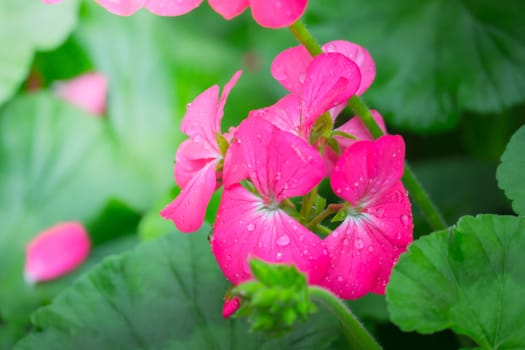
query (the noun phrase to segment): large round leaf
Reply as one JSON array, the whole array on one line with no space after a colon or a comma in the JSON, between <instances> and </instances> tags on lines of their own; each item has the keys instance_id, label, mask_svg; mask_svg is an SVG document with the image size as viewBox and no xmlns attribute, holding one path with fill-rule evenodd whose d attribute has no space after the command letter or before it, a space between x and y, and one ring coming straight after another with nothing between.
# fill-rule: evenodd
<instances>
[{"instance_id":1,"label":"large round leaf","mask_svg":"<svg viewBox=\"0 0 525 350\"><path fill-rule=\"evenodd\" d=\"M45 5L41 1L29 0L5 0L0 2L0 45L3 49L0 58L0 105L9 99L28 72L34 52L38 50L49 50L59 45L69 34L73 30L77 17L77 1L68 1L56 6Z\"/></svg>"},{"instance_id":2,"label":"large round leaf","mask_svg":"<svg viewBox=\"0 0 525 350\"><path fill-rule=\"evenodd\" d=\"M525 216L525 131L525 124L514 134L507 145L506 149L501 158L501 163L497 171L497 177L499 185L504 191L508 198L513 201L513 210L520 215Z\"/></svg>"},{"instance_id":3,"label":"large round leaf","mask_svg":"<svg viewBox=\"0 0 525 350\"><path fill-rule=\"evenodd\" d=\"M313 2L311 7L312 21L323 18L314 28L317 34L326 41L341 38L357 42L370 50L377 64L377 79L364 96L373 106L386 114L396 125L420 131L434 131L453 128L458 121L460 111L467 109L485 113L496 112L525 101L525 22L523 18L525 2L521 0L496 1L492 0L429 0L425 1L413 0L398 1L394 4L389 0L357 0L347 1Z\"/></svg>"},{"instance_id":4,"label":"large round leaf","mask_svg":"<svg viewBox=\"0 0 525 350\"><path fill-rule=\"evenodd\" d=\"M338 335L337 321L321 312L308 322L297 327L295 331L281 339L266 339L257 334L249 333L245 320L226 320L221 317L222 300L228 284L214 261L205 233L210 227L206 227L193 235L169 234L143 244L133 251L105 260L102 264L78 281L54 300L52 304L37 311L33 318L35 324L40 330L33 333L19 343L16 350L40 349L80 350L85 349L113 350L122 349L275 349L307 349L328 348Z\"/></svg>"},{"instance_id":5,"label":"large round leaf","mask_svg":"<svg viewBox=\"0 0 525 350\"><path fill-rule=\"evenodd\" d=\"M523 253L525 249L525 219L509 216L481 215L474 218L469 216L463 217L456 226L449 231L436 232L413 243L406 254L402 255L393 271L387 291L387 299L392 320L404 330L416 330L423 333L430 333L448 328L470 337L480 345L482 349L525 349L525 300L525 264L523 264Z\"/></svg>"}]
</instances>

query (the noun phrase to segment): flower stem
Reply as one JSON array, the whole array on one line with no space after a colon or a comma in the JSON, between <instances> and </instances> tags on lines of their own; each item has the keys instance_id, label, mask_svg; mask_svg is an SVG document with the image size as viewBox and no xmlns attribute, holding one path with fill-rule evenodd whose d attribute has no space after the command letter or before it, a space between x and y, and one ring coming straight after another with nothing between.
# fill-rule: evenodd
<instances>
[{"instance_id":1,"label":"flower stem","mask_svg":"<svg viewBox=\"0 0 525 350\"><path fill-rule=\"evenodd\" d=\"M326 218L330 215L339 211L343 206L342 204L329 204L327 208L322 212L310 221L307 226L308 228L313 229L319 224Z\"/></svg>"},{"instance_id":2,"label":"flower stem","mask_svg":"<svg viewBox=\"0 0 525 350\"><path fill-rule=\"evenodd\" d=\"M404 177L402 178L403 182L413 199L421 209L427 221L434 230L440 230L445 229L447 225L441 214L417 179L415 175L405 161ZM348 105L353 110L375 138L377 138L384 134L370 112L369 108L359 96L355 95L349 99ZM321 54L322 50L320 46L304 24L300 20L288 27L294 36L309 52L313 56Z\"/></svg>"},{"instance_id":3,"label":"flower stem","mask_svg":"<svg viewBox=\"0 0 525 350\"><path fill-rule=\"evenodd\" d=\"M308 287L308 292L312 300L315 301L329 309L338 319L340 323L351 349L354 350L381 350L382 348L368 332L351 311L338 297L324 288L313 286Z\"/></svg>"}]
</instances>

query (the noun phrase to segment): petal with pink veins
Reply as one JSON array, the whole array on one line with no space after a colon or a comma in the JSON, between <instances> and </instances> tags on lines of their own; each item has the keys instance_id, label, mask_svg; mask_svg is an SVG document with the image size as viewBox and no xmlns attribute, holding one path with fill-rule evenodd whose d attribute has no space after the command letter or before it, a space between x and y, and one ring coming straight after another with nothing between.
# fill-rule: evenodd
<instances>
[{"instance_id":1,"label":"petal with pink veins","mask_svg":"<svg viewBox=\"0 0 525 350\"><path fill-rule=\"evenodd\" d=\"M307 275L310 284L318 284L323 278L328 268L330 261L328 253L319 237L308 230L280 209L273 209L265 207L262 199L251 193L238 184L224 191L214 228L214 232L211 241L212 250L220 267L225 275L232 283L237 284L247 280L252 277L248 261L252 258L257 258L270 263L277 263L292 264Z\"/></svg>"},{"instance_id":2,"label":"petal with pink veins","mask_svg":"<svg viewBox=\"0 0 525 350\"><path fill-rule=\"evenodd\" d=\"M180 144L176 154L176 159L174 169L175 178L178 185L182 188L186 186L186 185L194 175L197 172L210 162L218 159L219 155L207 142L196 142L189 138Z\"/></svg>"},{"instance_id":3,"label":"petal with pink veins","mask_svg":"<svg viewBox=\"0 0 525 350\"><path fill-rule=\"evenodd\" d=\"M303 87L306 75L308 65L312 62L313 58L304 46L300 45L295 47L289 48L278 54L274 59L271 65L271 75L289 91L301 97L303 93Z\"/></svg>"},{"instance_id":4,"label":"petal with pink veins","mask_svg":"<svg viewBox=\"0 0 525 350\"><path fill-rule=\"evenodd\" d=\"M268 199L275 199L278 203L283 199L305 194L322 179L324 172L323 161L318 151L303 139L295 135L279 129L264 119L253 117L243 121L239 127L236 136L239 147L239 155L236 161L244 162L249 170L249 178L262 196Z\"/></svg>"},{"instance_id":5,"label":"petal with pink veins","mask_svg":"<svg viewBox=\"0 0 525 350\"><path fill-rule=\"evenodd\" d=\"M303 99L306 111L305 126L312 125L318 117L332 108L347 101L357 90L360 84L360 74L358 66L344 55L337 53L325 53L315 57L311 64L308 67L305 78Z\"/></svg>"},{"instance_id":6,"label":"petal with pink veins","mask_svg":"<svg viewBox=\"0 0 525 350\"><path fill-rule=\"evenodd\" d=\"M404 252L412 239L413 224L409 200L401 182L397 182L394 186L373 204L366 208L360 215L350 216L324 240L332 258L331 267L322 284L344 299L355 299L361 297L369 292L384 294L386 284L388 283L391 271L400 254Z\"/></svg>"},{"instance_id":7,"label":"petal with pink veins","mask_svg":"<svg viewBox=\"0 0 525 350\"><path fill-rule=\"evenodd\" d=\"M305 11L307 4L307 0L250 0L252 14L256 22L263 27L272 28L280 28L289 26L299 19Z\"/></svg>"},{"instance_id":8,"label":"petal with pink veins","mask_svg":"<svg viewBox=\"0 0 525 350\"><path fill-rule=\"evenodd\" d=\"M243 12L249 5L249 0L208 0L209 5L214 11L218 13L226 19L231 19L237 16Z\"/></svg>"},{"instance_id":9,"label":"petal with pink veins","mask_svg":"<svg viewBox=\"0 0 525 350\"><path fill-rule=\"evenodd\" d=\"M149 11L155 14L162 16L177 16L185 14L191 11L197 7L201 4L202 0L149 0L145 6Z\"/></svg>"},{"instance_id":10,"label":"petal with pink veins","mask_svg":"<svg viewBox=\"0 0 525 350\"><path fill-rule=\"evenodd\" d=\"M250 112L249 117L256 117L264 119L270 122L277 127L282 130L289 132L293 134L300 135L302 122L301 117L301 100L296 94L289 94L285 96L272 106L256 110Z\"/></svg>"},{"instance_id":11,"label":"petal with pink veins","mask_svg":"<svg viewBox=\"0 0 525 350\"><path fill-rule=\"evenodd\" d=\"M148 0L97 0L95 1L105 8L110 12L122 16L129 16L133 14L140 9L146 4Z\"/></svg>"},{"instance_id":12,"label":"petal with pink veins","mask_svg":"<svg viewBox=\"0 0 525 350\"><path fill-rule=\"evenodd\" d=\"M195 231L199 229L203 222L208 204L216 188L216 169L217 161L212 161L196 173L181 191L177 197L161 211L160 215L165 218L173 221L177 228L183 232L187 233Z\"/></svg>"},{"instance_id":13,"label":"petal with pink veins","mask_svg":"<svg viewBox=\"0 0 525 350\"><path fill-rule=\"evenodd\" d=\"M40 233L34 238L29 243L26 248L25 269L25 278L28 283L32 283L52 280L62 276L70 272L81 264L88 256L90 249L90 242L89 237L83 225L77 222L65 222L56 225Z\"/></svg>"},{"instance_id":14,"label":"petal with pink veins","mask_svg":"<svg viewBox=\"0 0 525 350\"><path fill-rule=\"evenodd\" d=\"M337 195L355 206L365 207L379 198L395 184L400 180L404 170L404 161L405 149L402 137L397 135L385 135L374 141L362 141L356 142L347 149L341 156L334 169L330 180L332 188Z\"/></svg>"},{"instance_id":15,"label":"petal with pink veins","mask_svg":"<svg viewBox=\"0 0 525 350\"><path fill-rule=\"evenodd\" d=\"M362 95L370 86L375 78L376 72L375 64L371 55L365 48L357 44L348 41L340 40L332 41L327 43L322 46L322 50L325 52L337 52L342 54L349 58L358 65L361 75L361 82L359 88L356 93L356 95Z\"/></svg>"}]
</instances>

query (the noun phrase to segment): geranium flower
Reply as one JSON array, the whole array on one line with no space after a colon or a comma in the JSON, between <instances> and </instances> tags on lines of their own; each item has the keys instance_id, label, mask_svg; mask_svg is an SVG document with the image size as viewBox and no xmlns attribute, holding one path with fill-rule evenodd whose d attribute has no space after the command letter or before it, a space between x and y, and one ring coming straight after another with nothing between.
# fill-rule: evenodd
<instances>
[{"instance_id":1,"label":"geranium flower","mask_svg":"<svg viewBox=\"0 0 525 350\"><path fill-rule=\"evenodd\" d=\"M332 188L337 195L348 202L347 214L345 219L324 241L331 254L331 267L322 284L344 299L355 299L369 292L383 294L393 266L401 254L412 240L413 224L409 199L400 180L403 173L404 161L404 142L400 136L385 135L375 141L360 141L353 144L344 152L335 167L330 180Z\"/></svg>"},{"instance_id":2,"label":"geranium flower","mask_svg":"<svg viewBox=\"0 0 525 350\"><path fill-rule=\"evenodd\" d=\"M308 276L309 283L318 283L322 280L329 265L329 256L320 238L302 225L280 208L280 204L287 198L304 195L320 181L323 175L323 162L318 152L305 141L297 136L279 129L261 118L250 117L240 124L233 143L228 151L224 166L224 183L225 187L219 207L211 241L212 250L220 267L228 279L235 284L248 280L252 275L247 261L254 256L267 262L293 264ZM255 193L242 186L240 182L248 177L254 187Z\"/></svg>"},{"instance_id":3,"label":"geranium flower","mask_svg":"<svg viewBox=\"0 0 525 350\"><path fill-rule=\"evenodd\" d=\"M97 0L95 1L111 12L118 15L125 16L131 15L140 9L145 8L155 14L163 16L175 16L182 15L191 11L201 4L202 0ZM63 0L41 0L45 3L50 4L61 2Z\"/></svg>"},{"instance_id":4,"label":"geranium flower","mask_svg":"<svg viewBox=\"0 0 525 350\"><path fill-rule=\"evenodd\" d=\"M208 203L217 186L217 167L223 157L217 139L217 134L222 135L221 128L224 106L229 93L236 83L242 72L238 70L225 86L219 100L219 87L215 85L205 91L194 99L192 103L188 105L186 113L181 124L181 131L190 137L180 145L176 155L176 161L174 169L176 182L182 190L179 195L160 212L164 218L172 220L179 230L186 232L191 232L196 230L202 225Z\"/></svg>"},{"instance_id":5,"label":"geranium flower","mask_svg":"<svg viewBox=\"0 0 525 350\"><path fill-rule=\"evenodd\" d=\"M96 116L101 116L104 114L106 106L107 88L107 80L103 74L93 72L84 74L71 80L56 82L53 87L54 92L63 99Z\"/></svg>"},{"instance_id":6,"label":"geranium flower","mask_svg":"<svg viewBox=\"0 0 525 350\"><path fill-rule=\"evenodd\" d=\"M209 4L216 12L220 14L226 19L230 19L235 17L242 13L246 8L250 7L255 20L260 26L271 28L279 28L289 26L299 19L305 11L307 4L307 0L208 0Z\"/></svg>"},{"instance_id":7,"label":"geranium flower","mask_svg":"<svg viewBox=\"0 0 525 350\"><path fill-rule=\"evenodd\" d=\"M83 225L77 222L65 222L56 225L48 229L41 232L29 242L26 249L25 268L25 278L28 283L32 283L52 280L62 276L70 272L80 265L88 256L90 249L90 242L89 237Z\"/></svg>"},{"instance_id":8,"label":"geranium flower","mask_svg":"<svg viewBox=\"0 0 525 350\"><path fill-rule=\"evenodd\" d=\"M301 65L302 60L297 62L299 68L295 67L293 62L284 60L292 71L291 75L286 75L284 70L280 71L283 75L278 80L290 85L292 94L286 96L272 106L251 112L269 121L283 130L291 132L308 140L311 129L318 117L327 112L334 107L345 103L360 87L361 78L358 66L351 60L342 54L338 53L325 53L312 58L310 55L307 64ZM274 74L276 69L271 69Z\"/></svg>"}]
</instances>

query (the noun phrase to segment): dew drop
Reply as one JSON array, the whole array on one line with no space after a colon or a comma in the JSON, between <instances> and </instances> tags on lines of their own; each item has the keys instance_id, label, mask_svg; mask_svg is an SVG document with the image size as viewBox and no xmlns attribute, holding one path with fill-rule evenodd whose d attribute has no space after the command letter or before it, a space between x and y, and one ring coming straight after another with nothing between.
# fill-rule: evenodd
<instances>
[{"instance_id":1,"label":"dew drop","mask_svg":"<svg viewBox=\"0 0 525 350\"><path fill-rule=\"evenodd\" d=\"M277 245L282 246L286 246L290 243L290 239L288 235L281 235L276 242Z\"/></svg>"},{"instance_id":2,"label":"dew drop","mask_svg":"<svg viewBox=\"0 0 525 350\"><path fill-rule=\"evenodd\" d=\"M252 232L255 230L255 225L252 223L248 224L246 227L247 231Z\"/></svg>"},{"instance_id":3,"label":"dew drop","mask_svg":"<svg viewBox=\"0 0 525 350\"><path fill-rule=\"evenodd\" d=\"M360 239L358 239L354 241L354 247L357 249L362 249L364 245L363 241Z\"/></svg>"},{"instance_id":4,"label":"dew drop","mask_svg":"<svg viewBox=\"0 0 525 350\"><path fill-rule=\"evenodd\" d=\"M344 279L342 275L338 275L337 280L339 282L343 282Z\"/></svg>"},{"instance_id":5,"label":"dew drop","mask_svg":"<svg viewBox=\"0 0 525 350\"><path fill-rule=\"evenodd\" d=\"M385 212L384 208L378 208L376 211L376 215L378 218L382 218L384 216L384 212Z\"/></svg>"},{"instance_id":6,"label":"dew drop","mask_svg":"<svg viewBox=\"0 0 525 350\"><path fill-rule=\"evenodd\" d=\"M407 228L410 222L410 219L408 215L404 214L402 214L400 218L401 222L405 228Z\"/></svg>"},{"instance_id":7,"label":"dew drop","mask_svg":"<svg viewBox=\"0 0 525 350\"><path fill-rule=\"evenodd\" d=\"M276 257L276 259L280 260L282 257L282 252L277 252Z\"/></svg>"}]
</instances>

